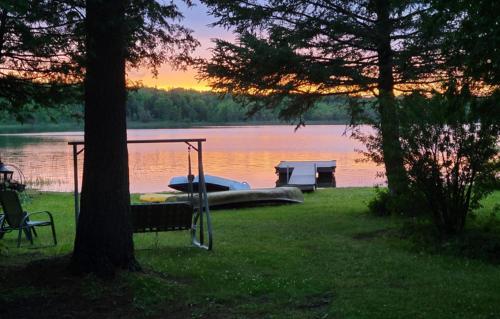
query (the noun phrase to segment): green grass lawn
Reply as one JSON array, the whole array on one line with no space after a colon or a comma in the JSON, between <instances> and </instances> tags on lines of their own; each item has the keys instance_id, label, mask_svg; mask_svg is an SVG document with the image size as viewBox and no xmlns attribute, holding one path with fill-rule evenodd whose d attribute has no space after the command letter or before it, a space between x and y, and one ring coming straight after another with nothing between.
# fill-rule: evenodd
<instances>
[{"instance_id":1,"label":"green grass lawn","mask_svg":"<svg viewBox=\"0 0 500 319\"><path fill-rule=\"evenodd\" d=\"M133 318L138 317L171 318L500 318L500 269L498 265L479 260L445 254L437 254L414 248L410 241L397 235L404 220L396 218L381 218L368 215L366 204L374 195L374 191L368 188L319 190L305 196L305 204L220 211L213 212L214 250L209 252L189 246L189 232L134 234L136 256L144 269L143 273L122 273L113 281L104 281L89 275L82 279L63 274L55 278L44 264L50 264L51 260L27 264L31 261L67 255L71 252L74 236L73 202L70 194L37 194L26 207L30 210L50 210L54 212L60 244L56 247L32 248L24 241L24 248L16 249L16 234L8 234L2 240L4 248L0 263L0 318L5 307L19 307L34 300L35 318L47 318L69 313L69 318ZM500 191L484 200L484 207L477 212L478 220L489 218L500 199ZM49 228L41 230L35 246L50 244ZM30 280L16 280L28 272ZM39 276L54 277L50 281ZM55 265L54 272L62 266Z\"/></svg>"}]
</instances>

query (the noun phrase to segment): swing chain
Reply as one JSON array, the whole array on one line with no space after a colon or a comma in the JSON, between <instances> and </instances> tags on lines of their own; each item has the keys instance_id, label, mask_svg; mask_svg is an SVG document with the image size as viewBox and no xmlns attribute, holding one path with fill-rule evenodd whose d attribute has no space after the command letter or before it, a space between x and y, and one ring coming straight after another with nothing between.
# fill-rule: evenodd
<instances>
[{"instance_id":1,"label":"swing chain","mask_svg":"<svg viewBox=\"0 0 500 319\"><path fill-rule=\"evenodd\" d=\"M194 191L193 187L194 175L192 174L191 155L191 150L192 146L188 144L188 177L187 175L188 183L188 198L192 205L194 205L194 195L193 191Z\"/></svg>"},{"instance_id":2,"label":"swing chain","mask_svg":"<svg viewBox=\"0 0 500 319\"><path fill-rule=\"evenodd\" d=\"M190 144L188 147L188 179L189 183L193 183L194 179L194 175L192 173L191 156L191 150L192 146Z\"/></svg>"}]
</instances>

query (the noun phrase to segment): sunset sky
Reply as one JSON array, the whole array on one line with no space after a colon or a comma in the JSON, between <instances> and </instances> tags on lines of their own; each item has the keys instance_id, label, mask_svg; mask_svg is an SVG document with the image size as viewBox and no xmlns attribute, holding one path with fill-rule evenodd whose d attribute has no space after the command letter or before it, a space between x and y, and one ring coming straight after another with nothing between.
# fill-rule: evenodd
<instances>
[{"instance_id":1,"label":"sunset sky","mask_svg":"<svg viewBox=\"0 0 500 319\"><path fill-rule=\"evenodd\" d=\"M209 57L210 53L209 48L213 47L212 39L216 38L233 39L231 32L221 28L208 27L208 25L216 20L208 15L207 8L198 1L194 1L195 7L188 8L179 1L179 6L184 15L184 19L180 23L194 31L194 35L202 45L196 51L194 55L201 57ZM144 86L166 89L179 88L179 87L200 90L208 90L206 83L200 82L196 79L196 72L190 68L188 71L173 71L169 65L164 65L160 68L158 77L154 79L150 71L143 69L129 71L128 76L131 80L136 81L140 80Z\"/></svg>"}]
</instances>

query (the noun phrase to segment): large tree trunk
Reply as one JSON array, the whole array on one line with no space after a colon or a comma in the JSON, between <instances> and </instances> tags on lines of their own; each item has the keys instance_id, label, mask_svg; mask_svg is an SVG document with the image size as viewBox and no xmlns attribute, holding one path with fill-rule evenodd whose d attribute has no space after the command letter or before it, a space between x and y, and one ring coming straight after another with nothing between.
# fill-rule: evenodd
<instances>
[{"instance_id":1,"label":"large tree trunk","mask_svg":"<svg viewBox=\"0 0 500 319\"><path fill-rule=\"evenodd\" d=\"M378 88L379 94L378 98L380 119L380 133L382 137L382 153L384 161L389 190L393 195L401 194L407 190L407 178L403 163L401 145L399 139L399 125L397 107L394 95L393 56L393 52L390 39L392 28L389 15L390 11L389 0L375 0L375 8L377 15L377 43L378 65L379 72L378 79Z\"/></svg>"},{"instance_id":2,"label":"large tree trunk","mask_svg":"<svg viewBox=\"0 0 500 319\"><path fill-rule=\"evenodd\" d=\"M7 27L7 10L5 9L0 12L0 61L1 61L3 54L4 39Z\"/></svg>"},{"instance_id":3,"label":"large tree trunk","mask_svg":"<svg viewBox=\"0 0 500 319\"><path fill-rule=\"evenodd\" d=\"M126 124L125 51L125 31L124 16L126 0L87 0L86 11L86 45L87 53L85 87L85 145L81 203L81 207L71 267L76 272L91 272L106 276L113 275L116 268L134 269L138 266L134 257L130 211L130 204Z\"/></svg>"}]
</instances>

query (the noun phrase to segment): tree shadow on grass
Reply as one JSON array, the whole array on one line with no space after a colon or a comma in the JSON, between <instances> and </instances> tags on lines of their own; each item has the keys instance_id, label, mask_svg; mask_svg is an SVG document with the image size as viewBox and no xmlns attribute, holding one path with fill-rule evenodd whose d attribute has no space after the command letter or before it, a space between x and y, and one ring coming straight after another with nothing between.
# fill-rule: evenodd
<instances>
[{"instance_id":1,"label":"tree shadow on grass","mask_svg":"<svg viewBox=\"0 0 500 319\"><path fill-rule=\"evenodd\" d=\"M400 244L402 240L410 245L403 245L413 251L431 253L429 254L444 255L472 259L496 265L500 264L500 225L492 225L491 223L473 224L465 230L462 234L452 237L444 238L438 233L433 225L427 222L409 222L404 224L401 228L387 228L366 232L355 233L352 238L357 240L370 241L378 239L396 239Z\"/></svg>"},{"instance_id":2,"label":"tree shadow on grass","mask_svg":"<svg viewBox=\"0 0 500 319\"><path fill-rule=\"evenodd\" d=\"M68 267L70 256L63 256L54 258L38 260L24 265L12 266L0 266L0 279L2 290L0 297L0 318L111 318L133 318L156 317L153 311L149 312L137 306L135 302L136 297L126 272L121 273L113 280L103 280L91 275L80 277L74 276L69 272ZM183 318L187 315L183 308L174 307L179 318ZM135 276L153 276L146 273L134 275ZM167 308L173 308L166 305Z\"/></svg>"},{"instance_id":3,"label":"tree shadow on grass","mask_svg":"<svg viewBox=\"0 0 500 319\"><path fill-rule=\"evenodd\" d=\"M496 227L490 228L486 225L480 225L474 224L469 227L461 234L451 237L444 237L439 234L433 225L426 223L422 224L418 223L407 223L397 234L398 237L408 241L412 250L434 254L452 256L477 260L496 265L500 264L500 232Z\"/></svg>"}]
</instances>

